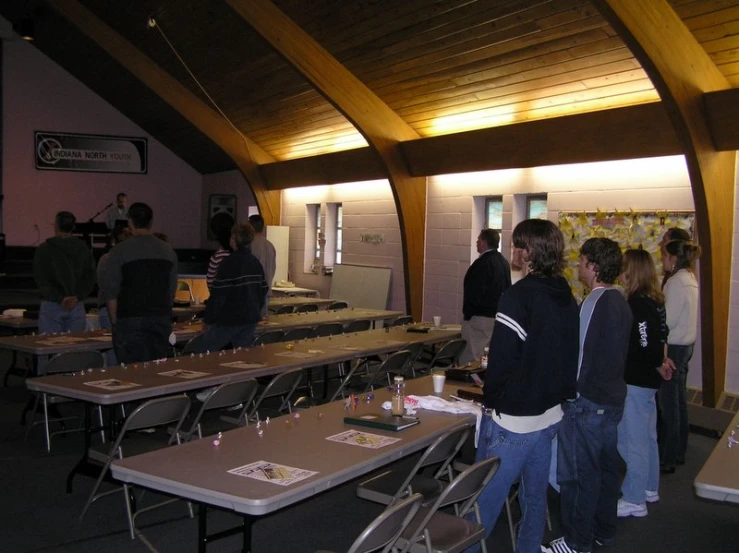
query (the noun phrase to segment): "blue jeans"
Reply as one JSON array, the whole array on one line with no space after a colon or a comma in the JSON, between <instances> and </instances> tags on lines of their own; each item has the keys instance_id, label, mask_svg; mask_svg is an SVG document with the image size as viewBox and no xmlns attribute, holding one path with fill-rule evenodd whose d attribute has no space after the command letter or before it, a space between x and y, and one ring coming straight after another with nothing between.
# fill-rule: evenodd
<instances>
[{"instance_id":1,"label":"blue jeans","mask_svg":"<svg viewBox=\"0 0 739 553\"><path fill-rule=\"evenodd\" d=\"M165 358L172 351L169 342L169 337L172 331L171 316L165 316L133 317L119 318L113 329L113 343L117 359L121 363L133 363Z\"/></svg>"},{"instance_id":2,"label":"blue jeans","mask_svg":"<svg viewBox=\"0 0 739 553\"><path fill-rule=\"evenodd\" d=\"M565 541L571 549L582 552L591 552L594 539L609 544L613 542L616 530L620 478L618 470L619 462L617 447L617 428L623 412L623 407L598 405L581 396L573 402L565 402L563 406L564 416L558 435L558 480L561 491L561 520Z\"/></svg>"},{"instance_id":3,"label":"blue jeans","mask_svg":"<svg viewBox=\"0 0 739 553\"><path fill-rule=\"evenodd\" d=\"M627 470L621 489L625 501L636 504L646 503L646 490L657 491L659 484L659 458L657 442L657 414L655 397L656 389L627 385L627 394L625 402L623 417L618 427L618 451L626 464Z\"/></svg>"},{"instance_id":4,"label":"blue jeans","mask_svg":"<svg viewBox=\"0 0 739 553\"><path fill-rule=\"evenodd\" d=\"M478 499L482 522L486 530L486 538L491 534L513 484L520 479L519 490L519 497L522 513L515 553L540 553L547 510L547 489L552 440L556 434L559 423L539 431L523 434L518 434L507 430L497 424L494 416L484 415L482 419L476 462L495 456L501 457L501 467ZM471 552L478 551L479 544L467 551Z\"/></svg>"},{"instance_id":5,"label":"blue jeans","mask_svg":"<svg viewBox=\"0 0 739 553\"><path fill-rule=\"evenodd\" d=\"M84 332L86 328L86 316L83 302L80 301L72 310L68 310L62 307L59 303L43 300L40 305L38 324L39 333L45 334L67 332Z\"/></svg>"},{"instance_id":6,"label":"blue jeans","mask_svg":"<svg viewBox=\"0 0 739 553\"><path fill-rule=\"evenodd\" d=\"M207 351L219 351L229 343L236 347L250 347L254 339L254 333L257 323L244 324L246 325L232 326L209 325L206 331L194 339L187 347L186 351L194 353L203 353Z\"/></svg>"},{"instance_id":7,"label":"blue jeans","mask_svg":"<svg viewBox=\"0 0 739 553\"><path fill-rule=\"evenodd\" d=\"M100 307L98 311L99 317L99 324L101 330L112 330L112 324L110 320L108 310L105 305ZM118 364L117 358L114 349L107 350L105 353L106 366L112 366Z\"/></svg>"},{"instance_id":8,"label":"blue jeans","mask_svg":"<svg viewBox=\"0 0 739 553\"><path fill-rule=\"evenodd\" d=\"M672 467L679 462L684 462L688 439L689 427L686 384L689 362L693 354L694 345L668 345L668 357L676 364L676 370L670 381L662 381L659 391L657 395L660 414L659 432L658 436L661 465Z\"/></svg>"}]
</instances>

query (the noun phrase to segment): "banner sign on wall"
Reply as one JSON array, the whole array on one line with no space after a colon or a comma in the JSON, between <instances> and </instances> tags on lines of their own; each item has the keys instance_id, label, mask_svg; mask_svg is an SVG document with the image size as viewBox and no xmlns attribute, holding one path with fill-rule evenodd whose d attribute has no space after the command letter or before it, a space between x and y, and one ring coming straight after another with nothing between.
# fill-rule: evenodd
<instances>
[{"instance_id":1,"label":"banner sign on wall","mask_svg":"<svg viewBox=\"0 0 739 553\"><path fill-rule=\"evenodd\" d=\"M35 160L36 169L43 170L90 172L129 173L146 174L148 155L146 138L35 131Z\"/></svg>"}]
</instances>

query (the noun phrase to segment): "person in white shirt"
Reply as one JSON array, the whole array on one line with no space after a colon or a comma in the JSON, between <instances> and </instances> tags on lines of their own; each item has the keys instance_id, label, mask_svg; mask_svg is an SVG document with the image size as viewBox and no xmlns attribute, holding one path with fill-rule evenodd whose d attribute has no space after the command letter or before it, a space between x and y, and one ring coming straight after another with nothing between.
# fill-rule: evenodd
<instances>
[{"instance_id":1,"label":"person in white shirt","mask_svg":"<svg viewBox=\"0 0 739 553\"><path fill-rule=\"evenodd\" d=\"M117 221L127 221L129 212L128 205L128 200L127 195L123 192L119 192L116 197L116 201L115 205L111 206L106 213L106 225L110 231L115 228ZM121 226L127 226L126 224Z\"/></svg>"},{"instance_id":2,"label":"person in white shirt","mask_svg":"<svg viewBox=\"0 0 739 553\"><path fill-rule=\"evenodd\" d=\"M250 246L252 254L259 260L262 265L268 288L262 312L263 317L267 316L268 303L276 270L276 251L274 245L265 237L264 224L264 220L261 215L257 214L249 216L249 222L255 230L255 236Z\"/></svg>"},{"instance_id":3,"label":"person in white shirt","mask_svg":"<svg viewBox=\"0 0 739 553\"><path fill-rule=\"evenodd\" d=\"M698 285L694 272L696 262L701 252L700 247L689 240L670 240L663 245L661 251L661 259L664 270L671 274L664 287L667 326L669 330L667 356L674 363L675 369L671 379L663 381L658 392L658 403L660 410L659 443L661 471L664 475L675 473L675 466L684 464L689 430L686 381L690 360L692 356L697 335L698 313Z\"/></svg>"}]
</instances>

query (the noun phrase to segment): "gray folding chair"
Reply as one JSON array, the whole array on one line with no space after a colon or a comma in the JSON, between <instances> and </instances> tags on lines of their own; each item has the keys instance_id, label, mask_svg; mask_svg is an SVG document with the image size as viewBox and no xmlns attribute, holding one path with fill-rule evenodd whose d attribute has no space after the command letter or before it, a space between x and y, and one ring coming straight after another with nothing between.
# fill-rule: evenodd
<instances>
[{"instance_id":1,"label":"gray folding chair","mask_svg":"<svg viewBox=\"0 0 739 553\"><path fill-rule=\"evenodd\" d=\"M320 325L315 328L314 333L315 337L323 337L344 334L344 325L340 323L326 323Z\"/></svg>"},{"instance_id":2,"label":"gray folding chair","mask_svg":"<svg viewBox=\"0 0 739 553\"><path fill-rule=\"evenodd\" d=\"M488 553L484 539L485 529L481 522L477 498L494 476L500 465L500 457L491 457L471 466L455 478L439 495L431 505L422 507L398 540L395 546L401 548L401 553L460 553L479 541L483 553ZM454 506L454 514L440 510L449 506ZM474 513L474 521L466 518L469 513Z\"/></svg>"},{"instance_id":3,"label":"gray folding chair","mask_svg":"<svg viewBox=\"0 0 739 553\"><path fill-rule=\"evenodd\" d=\"M291 399L299 385L303 376L303 368L295 368L276 375L270 381L259 394L253 405L247 412L245 416L247 420L256 420L259 416L259 411L264 401L269 398L280 397L280 403L278 407L272 410L280 414L287 412L292 412Z\"/></svg>"},{"instance_id":4,"label":"gray folding chair","mask_svg":"<svg viewBox=\"0 0 739 553\"><path fill-rule=\"evenodd\" d=\"M78 418L73 416L65 417L49 418L49 406L73 401L69 399L44 393L36 393L34 403L31 412L31 420L27 427L25 436L27 440L33 427L38 424L44 424L46 449L49 453L51 449L51 437L56 435L85 430L82 428L69 429L63 428L57 431L50 432L49 422L61 422ZM58 354L50 359L45 368L46 375L69 373L90 368L97 369L105 366L105 357L103 353L98 351L90 351L86 352L71 352ZM40 402L43 407L43 420L35 421ZM103 425L101 409L97 408L101 429Z\"/></svg>"},{"instance_id":5,"label":"gray folding chair","mask_svg":"<svg viewBox=\"0 0 739 553\"><path fill-rule=\"evenodd\" d=\"M280 330L273 330L271 331L265 332L257 336L256 337L253 343L253 346L265 345L282 341L284 335L284 331Z\"/></svg>"},{"instance_id":6,"label":"gray folding chair","mask_svg":"<svg viewBox=\"0 0 739 553\"><path fill-rule=\"evenodd\" d=\"M198 438L202 438L201 422L204 415L210 411L244 405L236 417L225 417L221 419L238 426L247 424L245 414L256 394L258 389L258 381L253 378L247 378L239 381L221 384L215 388L205 400L191 422L189 431L184 435L184 441L189 441L196 432Z\"/></svg>"},{"instance_id":7,"label":"gray folding chair","mask_svg":"<svg viewBox=\"0 0 739 553\"><path fill-rule=\"evenodd\" d=\"M392 384L392 377L395 375L400 375L404 374L407 364L411 356L410 350L401 350L392 354L379 364L374 366L368 365L368 374L362 376L362 380L367 383L365 390L373 390L377 386L386 386Z\"/></svg>"},{"instance_id":8,"label":"gray folding chair","mask_svg":"<svg viewBox=\"0 0 739 553\"><path fill-rule=\"evenodd\" d=\"M401 316L385 324L384 326L391 327L402 326L415 323L412 316Z\"/></svg>"},{"instance_id":9,"label":"gray folding chair","mask_svg":"<svg viewBox=\"0 0 739 553\"><path fill-rule=\"evenodd\" d=\"M273 313L278 315L281 314L290 314L294 312L294 306L292 305L283 305L273 310Z\"/></svg>"},{"instance_id":10,"label":"gray folding chair","mask_svg":"<svg viewBox=\"0 0 739 553\"><path fill-rule=\"evenodd\" d=\"M415 494L389 507L371 522L353 543L346 553L368 553L382 549L382 553L389 553L393 548L398 538L419 510L422 498L419 494ZM333 553L327 550L320 550L315 553Z\"/></svg>"},{"instance_id":11,"label":"gray folding chair","mask_svg":"<svg viewBox=\"0 0 739 553\"><path fill-rule=\"evenodd\" d=\"M400 471L392 468L362 482L357 487L357 497L382 504L390 505L413 493L422 493L424 505L435 499L449 482L453 479L452 462L467 439L471 431L472 423L462 425L447 432L435 440L425 451L410 472ZM432 475L423 475L422 471L431 469L435 469Z\"/></svg>"},{"instance_id":12,"label":"gray folding chair","mask_svg":"<svg viewBox=\"0 0 739 553\"><path fill-rule=\"evenodd\" d=\"M424 374L431 372L436 367L447 368L457 365L459 357L466 347L466 340L460 338L451 340L443 345L433 356L427 364L425 362L420 368L414 368L414 372L420 372Z\"/></svg>"},{"instance_id":13,"label":"gray folding chair","mask_svg":"<svg viewBox=\"0 0 739 553\"><path fill-rule=\"evenodd\" d=\"M297 313L318 312L318 305L314 304L303 304L296 307L294 312Z\"/></svg>"},{"instance_id":14,"label":"gray folding chair","mask_svg":"<svg viewBox=\"0 0 739 553\"><path fill-rule=\"evenodd\" d=\"M122 490L124 495L131 539L135 539L135 517L142 513L178 500L172 499L139 509L134 512L131 494L132 486L124 483L121 488L115 481L116 488L98 493L104 480L111 480L108 473L111 463L116 459L124 459L124 451L129 456L160 448L175 443L180 444L180 430L190 408L190 398L184 395L149 400L137 407L127 418L121 428L116 440L108 450L91 452L91 457L102 459L103 466L80 516L81 520L95 500ZM163 428L166 439L155 440L147 434L138 434L132 438L128 435L135 430ZM167 433L167 426L175 424L172 434Z\"/></svg>"},{"instance_id":15,"label":"gray folding chair","mask_svg":"<svg viewBox=\"0 0 739 553\"><path fill-rule=\"evenodd\" d=\"M335 301L328 305L327 309L330 310L336 310L347 309L349 304L345 301Z\"/></svg>"},{"instance_id":16,"label":"gray folding chair","mask_svg":"<svg viewBox=\"0 0 739 553\"><path fill-rule=\"evenodd\" d=\"M305 326L306 327L298 327L287 330L283 336L282 342L296 341L315 337L315 332L313 328Z\"/></svg>"}]
</instances>

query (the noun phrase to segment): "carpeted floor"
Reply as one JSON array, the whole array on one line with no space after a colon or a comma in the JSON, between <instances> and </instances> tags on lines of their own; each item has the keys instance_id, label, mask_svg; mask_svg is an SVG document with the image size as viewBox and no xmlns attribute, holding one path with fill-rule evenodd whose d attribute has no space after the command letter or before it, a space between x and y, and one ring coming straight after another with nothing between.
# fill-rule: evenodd
<instances>
[{"instance_id":1,"label":"carpeted floor","mask_svg":"<svg viewBox=\"0 0 739 553\"><path fill-rule=\"evenodd\" d=\"M129 539L122 496L117 494L99 500L82 521L78 518L93 483L87 478L77 478L72 495L65 492L65 478L77 459L82 447L81 433L54 437L52 454L45 454L41 426L33 428L29 441L24 440L25 428L20 426L20 414L29 396L16 378L9 388L0 389L0 472L2 476L0 553L58 552L62 553L175 552L196 551L197 521L188 518L185 503L178 503L142 516L138 523L140 534L135 540ZM694 552L735 553L739 551L739 506L719 504L698 499L693 492L693 479L716 444L715 439L692 433L688 454L688 462L673 475L664 477L660 488L661 502L649 506L649 516L643 519L620 519L616 546L607 550L614 553ZM381 511L380 507L356 498L354 482L259 520L254 524L253 553L308 553L320 548L344 551L369 521ZM489 552L511 551L506 522L503 515L489 541ZM211 511L208 518L211 529L238 523L238 518L231 513ZM236 552L242 550L238 536L209 545L208 552ZM557 496L552 492L550 506L554 529L545 539L559 537ZM6 367L5 358L0 358L0 366ZM401 461L410 466L412 459Z\"/></svg>"}]
</instances>

